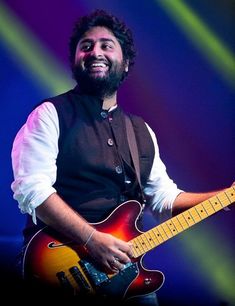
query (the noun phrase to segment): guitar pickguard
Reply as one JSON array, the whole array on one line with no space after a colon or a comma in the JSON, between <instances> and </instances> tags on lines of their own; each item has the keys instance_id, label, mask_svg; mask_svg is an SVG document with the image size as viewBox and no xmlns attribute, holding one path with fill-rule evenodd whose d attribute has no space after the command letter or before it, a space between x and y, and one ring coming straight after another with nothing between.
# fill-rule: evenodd
<instances>
[{"instance_id":1,"label":"guitar pickguard","mask_svg":"<svg viewBox=\"0 0 235 306\"><path fill-rule=\"evenodd\" d=\"M109 275L96 269L96 267L90 262L83 261L82 263L80 262L81 266L82 266L85 273L87 272L87 275L89 275L89 280L95 290L96 294L101 295L99 296L106 297L111 296L121 300L124 296L130 285L137 276L139 272L138 267L136 263L130 263L126 264L122 270L115 274Z\"/></svg>"}]
</instances>

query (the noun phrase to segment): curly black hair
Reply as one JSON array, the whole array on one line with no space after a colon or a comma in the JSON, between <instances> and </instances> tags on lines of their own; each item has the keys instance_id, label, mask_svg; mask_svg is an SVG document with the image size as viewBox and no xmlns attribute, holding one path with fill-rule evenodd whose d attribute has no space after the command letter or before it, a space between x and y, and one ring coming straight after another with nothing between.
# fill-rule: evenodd
<instances>
[{"instance_id":1,"label":"curly black hair","mask_svg":"<svg viewBox=\"0 0 235 306\"><path fill-rule=\"evenodd\" d=\"M93 12L80 18L75 24L72 34L70 38L69 47L70 52L69 57L71 67L73 70L76 50L77 44L83 35L89 30L94 27L98 26L102 26L108 28L112 32L119 42L121 46L123 54L124 61L129 63L129 68L134 65L134 60L136 55L136 51L135 51L133 38L131 30L125 25L125 23L120 20L116 17L110 14L103 10L98 9Z\"/></svg>"}]
</instances>

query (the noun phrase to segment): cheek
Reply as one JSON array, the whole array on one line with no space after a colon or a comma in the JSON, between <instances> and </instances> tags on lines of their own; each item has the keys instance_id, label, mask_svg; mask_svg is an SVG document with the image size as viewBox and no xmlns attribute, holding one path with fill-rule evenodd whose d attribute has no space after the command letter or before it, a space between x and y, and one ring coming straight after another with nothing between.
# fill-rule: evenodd
<instances>
[{"instance_id":1,"label":"cheek","mask_svg":"<svg viewBox=\"0 0 235 306\"><path fill-rule=\"evenodd\" d=\"M116 53L111 55L110 54L109 59L113 62L115 62L121 64L123 62L123 58L122 53L120 54L121 53Z\"/></svg>"},{"instance_id":2,"label":"cheek","mask_svg":"<svg viewBox=\"0 0 235 306\"><path fill-rule=\"evenodd\" d=\"M119 63L123 63L124 60L122 52L120 51L117 56L116 58Z\"/></svg>"},{"instance_id":3,"label":"cheek","mask_svg":"<svg viewBox=\"0 0 235 306\"><path fill-rule=\"evenodd\" d=\"M74 59L74 63L77 64L79 56L78 47L77 47L75 52Z\"/></svg>"},{"instance_id":4,"label":"cheek","mask_svg":"<svg viewBox=\"0 0 235 306\"><path fill-rule=\"evenodd\" d=\"M75 57L74 62L76 66L80 66L84 67L84 63L83 58L80 54L75 54Z\"/></svg>"},{"instance_id":5,"label":"cheek","mask_svg":"<svg viewBox=\"0 0 235 306\"><path fill-rule=\"evenodd\" d=\"M77 48L75 54L74 62L77 66L77 64L81 65L83 61L83 59L85 56L86 55Z\"/></svg>"},{"instance_id":6,"label":"cheek","mask_svg":"<svg viewBox=\"0 0 235 306\"><path fill-rule=\"evenodd\" d=\"M119 58L119 60L122 61L124 60L123 52L121 46L120 47L118 52Z\"/></svg>"},{"instance_id":7,"label":"cheek","mask_svg":"<svg viewBox=\"0 0 235 306\"><path fill-rule=\"evenodd\" d=\"M80 58L82 58L79 56L81 55L76 52L75 55L75 59L74 60L76 64L79 62L80 62Z\"/></svg>"}]
</instances>

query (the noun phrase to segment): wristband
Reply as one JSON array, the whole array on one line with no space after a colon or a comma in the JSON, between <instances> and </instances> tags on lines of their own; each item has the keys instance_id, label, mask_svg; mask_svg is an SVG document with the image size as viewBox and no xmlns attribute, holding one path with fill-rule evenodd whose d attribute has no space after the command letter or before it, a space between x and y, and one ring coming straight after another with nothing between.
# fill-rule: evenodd
<instances>
[{"instance_id":1,"label":"wristband","mask_svg":"<svg viewBox=\"0 0 235 306\"><path fill-rule=\"evenodd\" d=\"M83 246L86 247L89 242L91 239L93 235L96 230L97 229L93 229L87 239Z\"/></svg>"}]
</instances>

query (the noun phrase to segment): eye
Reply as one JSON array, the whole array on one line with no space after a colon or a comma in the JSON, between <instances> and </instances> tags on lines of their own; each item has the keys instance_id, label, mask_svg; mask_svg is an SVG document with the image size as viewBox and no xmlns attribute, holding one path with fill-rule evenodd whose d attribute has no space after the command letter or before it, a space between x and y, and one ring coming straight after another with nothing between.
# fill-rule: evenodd
<instances>
[{"instance_id":1,"label":"eye","mask_svg":"<svg viewBox=\"0 0 235 306\"><path fill-rule=\"evenodd\" d=\"M106 43L108 42L102 44L102 49L105 50L109 50L113 49L113 45L110 43Z\"/></svg>"},{"instance_id":2,"label":"eye","mask_svg":"<svg viewBox=\"0 0 235 306\"><path fill-rule=\"evenodd\" d=\"M90 51L92 47L91 43L85 43L80 46L80 50L86 52L86 51Z\"/></svg>"}]
</instances>

